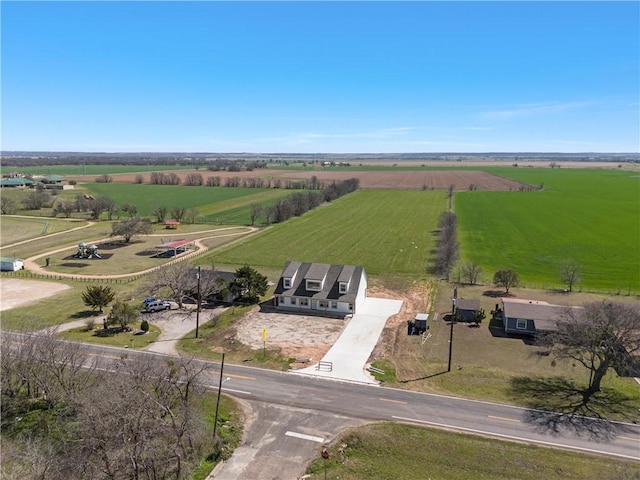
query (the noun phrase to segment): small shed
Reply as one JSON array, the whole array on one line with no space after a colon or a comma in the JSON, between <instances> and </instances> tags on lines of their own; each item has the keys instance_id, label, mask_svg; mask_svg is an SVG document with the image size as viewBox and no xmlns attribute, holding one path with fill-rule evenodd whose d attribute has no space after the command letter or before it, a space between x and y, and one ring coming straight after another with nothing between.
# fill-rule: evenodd
<instances>
[{"instance_id":1,"label":"small shed","mask_svg":"<svg viewBox=\"0 0 640 480\"><path fill-rule=\"evenodd\" d=\"M481 304L479 300L476 300L460 298L456 302L456 321L465 322L476 322L478 314L481 308Z\"/></svg>"},{"instance_id":2,"label":"small shed","mask_svg":"<svg viewBox=\"0 0 640 480\"><path fill-rule=\"evenodd\" d=\"M8 257L0 257L0 271L16 271L24 269L24 261L23 259Z\"/></svg>"},{"instance_id":3,"label":"small shed","mask_svg":"<svg viewBox=\"0 0 640 480\"><path fill-rule=\"evenodd\" d=\"M407 323L408 331L408 335L419 335L425 332L429 329L428 319L429 315L426 313L418 313L413 320L408 320Z\"/></svg>"},{"instance_id":4,"label":"small shed","mask_svg":"<svg viewBox=\"0 0 640 480\"><path fill-rule=\"evenodd\" d=\"M180 222L176 220L166 220L164 223L166 229L178 229L180 225Z\"/></svg>"}]
</instances>

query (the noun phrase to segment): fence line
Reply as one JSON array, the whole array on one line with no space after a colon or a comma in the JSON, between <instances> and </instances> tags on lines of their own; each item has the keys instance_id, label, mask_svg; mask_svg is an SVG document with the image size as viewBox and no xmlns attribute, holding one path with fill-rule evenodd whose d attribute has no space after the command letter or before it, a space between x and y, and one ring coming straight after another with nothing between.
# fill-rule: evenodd
<instances>
[{"instance_id":1,"label":"fence line","mask_svg":"<svg viewBox=\"0 0 640 480\"><path fill-rule=\"evenodd\" d=\"M174 259L164 264L155 266L143 272L133 273L124 277L111 277L107 276L101 277L89 277L78 275L65 275L52 273L52 274L37 273L27 270L22 270L10 272L3 272L3 276L22 278L28 278L48 280L63 281L85 282L105 284L127 284L137 280L148 274L154 273L160 270L174 265L205 253L211 248L204 246L199 250Z\"/></svg>"}]
</instances>

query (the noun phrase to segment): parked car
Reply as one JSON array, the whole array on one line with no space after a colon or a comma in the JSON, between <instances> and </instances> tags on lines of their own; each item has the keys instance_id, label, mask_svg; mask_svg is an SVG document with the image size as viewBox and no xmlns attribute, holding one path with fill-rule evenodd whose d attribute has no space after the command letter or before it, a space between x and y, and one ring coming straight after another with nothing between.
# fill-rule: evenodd
<instances>
[{"instance_id":1,"label":"parked car","mask_svg":"<svg viewBox=\"0 0 640 480\"><path fill-rule=\"evenodd\" d=\"M145 304L145 311L150 312L155 312L160 311L167 310L171 308L171 306L170 302L166 301L160 301L156 300Z\"/></svg>"}]
</instances>

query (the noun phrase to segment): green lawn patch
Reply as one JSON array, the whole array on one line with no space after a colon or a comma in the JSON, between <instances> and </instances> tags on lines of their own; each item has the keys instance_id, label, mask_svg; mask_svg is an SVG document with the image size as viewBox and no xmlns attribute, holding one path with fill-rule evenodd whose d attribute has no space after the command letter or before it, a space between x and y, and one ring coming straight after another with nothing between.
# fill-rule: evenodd
<instances>
[{"instance_id":1,"label":"green lawn patch","mask_svg":"<svg viewBox=\"0 0 640 480\"><path fill-rule=\"evenodd\" d=\"M8 245L18 242L31 239L40 238L55 233L61 232L86 225L85 221L69 221L51 218L28 218L7 216L3 215L1 219L0 238L0 245Z\"/></svg>"},{"instance_id":2,"label":"green lawn patch","mask_svg":"<svg viewBox=\"0 0 640 480\"><path fill-rule=\"evenodd\" d=\"M327 478L346 480L374 479L379 480L414 479L445 479L468 480L490 479L547 480L599 480L605 478L637 478L638 466L636 462L528 445L472 435L447 432L429 428L385 423L369 425L351 430L333 443L327 463ZM324 460L319 456L307 469L311 479L325 479Z\"/></svg>"},{"instance_id":3,"label":"green lawn patch","mask_svg":"<svg viewBox=\"0 0 640 480\"><path fill-rule=\"evenodd\" d=\"M61 337L67 340L79 342L97 344L124 348L141 349L156 341L160 333L160 329L156 326L150 323L148 332L143 334L139 331L140 321L132 326L132 331L109 334L103 334L102 322L97 322L91 330L86 327L81 327L60 333Z\"/></svg>"}]
</instances>

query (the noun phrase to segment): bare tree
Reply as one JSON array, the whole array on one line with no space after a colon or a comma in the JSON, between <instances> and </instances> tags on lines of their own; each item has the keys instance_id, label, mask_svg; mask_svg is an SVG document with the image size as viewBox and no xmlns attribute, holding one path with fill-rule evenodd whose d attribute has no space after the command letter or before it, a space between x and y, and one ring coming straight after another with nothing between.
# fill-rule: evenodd
<instances>
[{"instance_id":1,"label":"bare tree","mask_svg":"<svg viewBox=\"0 0 640 480\"><path fill-rule=\"evenodd\" d=\"M27 210L38 210L42 209L49 200L49 196L47 192L43 190L35 190L29 193L23 202L24 208Z\"/></svg>"},{"instance_id":2,"label":"bare tree","mask_svg":"<svg viewBox=\"0 0 640 480\"><path fill-rule=\"evenodd\" d=\"M92 198L88 199L87 205L88 209L91 213L91 218L95 220L99 219L102 213L106 212L109 213L109 220L115 210L115 202L109 198L102 196L103 197Z\"/></svg>"},{"instance_id":3,"label":"bare tree","mask_svg":"<svg viewBox=\"0 0 640 480\"><path fill-rule=\"evenodd\" d=\"M438 224L440 228L438 235L435 263L436 271L448 281L452 270L459 256L459 245L457 239L457 217L453 212L447 211L442 214Z\"/></svg>"},{"instance_id":4,"label":"bare tree","mask_svg":"<svg viewBox=\"0 0 640 480\"><path fill-rule=\"evenodd\" d=\"M171 216L177 221L181 222L183 219L186 213L186 208L184 207L174 207L171 211Z\"/></svg>"},{"instance_id":5,"label":"bare tree","mask_svg":"<svg viewBox=\"0 0 640 480\"><path fill-rule=\"evenodd\" d=\"M478 264L472 261L462 264L461 271L464 277L466 282L471 285L475 285L478 281L478 279L482 272L482 270Z\"/></svg>"},{"instance_id":6,"label":"bare tree","mask_svg":"<svg viewBox=\"0 0 640 480\"><path fill-rule=\"evenodd\" d=\"M60 201L55 204L53 211L55 217L58 213L63 215L67 218L70 218L72 213L77 208L73 203L64 201Z\"/></svg>"},{"instance_id":7,"label":"bare tree","mask_svg":"<svg viewBox=\"0 0 640 480\"><path fill-rule=\"evenodd\" d=\"M0 212L3 214L12 215L16 213L18 206L15 200L5 195L0 196Z\"/></svg>"},{"instance_id":8,"label":"bare tree","mask_svg":"<svg viewBox=\"0 0 640 480\"><path fill-rule=\"evenodd\" d=\"M204 180L202 174L198 173L191 173L186 176L184 184L187 186L202 186L204 182Z\"/></svg>"},{"instance_id":9,"label":"bare tree","mask_svg":"<svg viewBox=\"0 0 640 480\"><path fill-rule=\"evenodd\" d=\"M504 287L507 294L508 294L511 287L518 286L520 282L518 273L513 270L509 269L502 269L495 272L493 279L494 285Z\"/></svg>"},{"instance_id":10,"label":"bare tree","mask_svg":"<svg viewBox=\"0 0 640 480\"><path fill-rule=\"evenodd\" d=\"M103 174L96 177L95 182L100 183L110 183L113 181L113 177L107 174Z\"/></svg>"},{"instance_id":11,"label":"bare tree","mask_svg":"<svg viewBox=\"0 0 640 480\"><path fill-rule=\"evenodd\" d=\"M251 221L251 225L253 226L258 217L262 214L263 210L263 209L262 205L258 204L252 204L251 207L251 211L250 215Z\"/></svg>"},{"instance_id":12,"label":"bare tree","mask_svg":"<svg viewBox=\"0 0 640 480\"><path fill-rule=\"evenodd\" d=\"M611 367L623 372L631 366L640 351L640 306L615 302L604 301L587 304L582 308L567 309L563 319L558 324L558 329L544 337L542 341L552 346L552 353L558 358L567 358L585 367L590 373L589 383L586 389L582 391L583 403L587 403L593 395L601 390L601 381Z\"/></svg>"},{"instance_id":13,"label":"bare tree","mask_svg":"<svg viewBox=\"0 0 640 480\"><path fill-rule=\"evenodd\" d=\"M156 218L157 219L157 223L162 223L166 220L168 212L168 210L166 206L157 206L152 213Z\"/></svg>"},{"instance_id":14,"label":"bare tree","mask_svg":"<svg viewBox=\"0 0 640 480\"><path fill-rule=\"evenodd\" d=\"M580 281L580 268L578 264L574 262L570 261L563 264L560 273L561 279L567 286L569 292L572 292L573 287Z\"/></svg>"},{"instance_id":15,"label":"bare tree","mask_svg":"<svg viewBox=\"0 0 640 480\"><path fill-rule=\"evenodd\" d=\"M121 209L124 213L128 214L130 218L132 218L136 217L138 210L136 206L132 204L124 204L121 208Z\"/></svg>"},{"instance_id":16,"label":"bare tree","mask_svg":"<svg viewBox=\"0 0 640 480\"><path fill-rule=\"evenodd\" d=\"M145 218L132 218L129 219L113 223L111 236L122 236L125 243L129 243L134 236L144 234L150 234L152 231L152 227L150 221Z\"/></svg>"}]
</instances>

